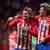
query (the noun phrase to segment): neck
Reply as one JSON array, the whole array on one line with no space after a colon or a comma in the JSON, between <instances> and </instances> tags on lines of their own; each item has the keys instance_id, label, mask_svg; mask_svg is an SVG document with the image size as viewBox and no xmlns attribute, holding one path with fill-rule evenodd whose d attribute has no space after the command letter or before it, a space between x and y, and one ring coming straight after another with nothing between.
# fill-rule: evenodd
<instances>
[{"instance_id":1,"label":"neck","mask_svg":"<svg viewBox=\"0 0 50 50\"><path fill-rule=\"evenodd\" d=\"M47 18L47 15L39 15L43 18Z\"/></svg>"},{"instance_id":2,"label":"neck","mask_svg":"<svg viewBox=\"0 0 50 50\"><path fill-rule=\"evenodd\" d=\"M42 15L40 12L40 16L47 16L47 14L46 13Z\"/></svg>"}]
</instances>

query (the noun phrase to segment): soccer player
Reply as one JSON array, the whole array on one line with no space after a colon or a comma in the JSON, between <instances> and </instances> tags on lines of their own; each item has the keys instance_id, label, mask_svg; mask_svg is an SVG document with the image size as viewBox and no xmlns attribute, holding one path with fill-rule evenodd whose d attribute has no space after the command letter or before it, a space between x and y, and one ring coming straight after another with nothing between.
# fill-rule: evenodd
<instances>
[{"instance_id":1,"label":"soccer player","mask_svg":"<svg viewBox=\"0 0 50 50\"><path fill-rule=\"evenodd\" d=\"M32 16L29 16L28 9L29 8L24 8L23 12L22 10L22 15L17 16L13 17L13 20L12 18L8 24L8 28L10 28L10 29L14 27L16 27L16 34L17 32L16 36L16 40L17 38L16 43L16 49L17 49L21 50L19 49L25 50L23 49L27 50L31 50L31 39L32 35L29 33L31 28L32 22L31 23L32 19L30 17ZM30 19L31 19L31 20L30 21ZM11 38L11 40L12 40L12 39ZM14 46L14 48L15 48L15 47Z\"/></svg>"},{"instance_id":2,"label":"soccer player","mask_svg":"<svg viewBox=\"0 0 50 50\"><path fill-rule=\"evenodd\" d=\"M37 33L38 31L37 35L38 43L36 50L44 50L48 49L46 50L50 49L50 42L49 44L50 40L49 41L50 37L50 16L46 13L48 13L47 7L44 6L46 5L41 5L40 8L40 12L39 10L40 14L34 18L36 18L37 21L38 19L38 26L37 29L38 27ZM35 35L36 35L36 34L35 33ZM44 39L45 39L45 40L44 41ZM48 41L45 41L46 40ZM46 42L47 42L47 43L46 44Z\"/></svg>"}]
</instances>

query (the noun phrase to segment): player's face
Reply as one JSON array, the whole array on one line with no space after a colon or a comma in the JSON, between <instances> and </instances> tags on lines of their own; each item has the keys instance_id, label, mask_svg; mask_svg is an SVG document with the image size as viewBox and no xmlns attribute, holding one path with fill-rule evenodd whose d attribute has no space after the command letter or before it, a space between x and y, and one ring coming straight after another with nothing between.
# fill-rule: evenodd
<instances>
[{"instance_id":1,"label":"player's face","mask_svg":"<svg viewBox=\"0 0 50 50\"><path fill-rule=\"evenodd\" d=\"M26 17L29 15L28 12L29 11L23 10L23 16Z\"/></svg>"},{"instance_id":2,"label":"player's face","mask_svg":"<svg viewBox=\"0 0 50 50\"><path fill-rule=\"evenodd\" d=\"M40 11L40 15L46 15L46 11L43 6L42 8L41 6Z\"/></svg>"}]
</instances>

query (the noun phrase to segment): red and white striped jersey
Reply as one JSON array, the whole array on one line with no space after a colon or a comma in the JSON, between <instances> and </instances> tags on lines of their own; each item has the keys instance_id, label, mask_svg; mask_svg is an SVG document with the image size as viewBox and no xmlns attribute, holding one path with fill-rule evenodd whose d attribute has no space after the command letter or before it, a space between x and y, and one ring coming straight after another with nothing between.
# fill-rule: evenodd
<instances>
[{"instance_id":1,"label":"red and white striped jersey","mask_svg":"<svg viewBox=\"0 0 50 50\"><path fill-rule=\"evenodd\" d=\"M13 33L9 35L9 36L11 39L14 39L15 38L16 39L16 44L18 45L16 47L20 48L20 47L23 48L24 46L25 48L30 48L31 47L31 40L32 40L31 38L32 38L32 34L30 33L30 28L29 29L27 28L28 27L31 26L32 21L30 21L30 18L29 21L25 20L25 18L23 16L20 16L16 18L14 17L14 19L9 22L8 26L10 28L16 27L16 35L14 35ZM20 36L23 35L24 37ZM25 27L27 25L27 27ZM25 25L25 24L27 24ZM27 35L25 36L25 35ZM29 25L28 24L29 24ZM25 28L26 28L26 29ZM23 29L24 29L24 30ZM28 29L28 30L27 29ZM16 36L17 35L17 36ZM13 37L13 38L12 38Z\"/></svg>"},{"instance_id":2,"label":"red and white striped jersey","mask_svg":"<svg viewBox=\"0 0 50 50\"><path fill-rule=\"evenodd\" d=\"M42 41L46 36L50 35L50 16L45 17L43 16L35 16L35 18L38 22L38 26L36 25L35 27L35 24L32 30L32 31L35 37L36 36L38 40L38 43ZM37 33L36 31L37 29ZM37 27L36 28L36 26L37 26Z\"/></svg>"}]
</instances>

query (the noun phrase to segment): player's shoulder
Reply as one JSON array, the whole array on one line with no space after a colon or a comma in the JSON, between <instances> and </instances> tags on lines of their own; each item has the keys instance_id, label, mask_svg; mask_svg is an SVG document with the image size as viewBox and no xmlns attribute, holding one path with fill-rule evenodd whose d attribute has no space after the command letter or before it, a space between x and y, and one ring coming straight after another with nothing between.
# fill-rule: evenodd
<instances>
[{"instance_id":1,"label":"player's shoulder","mask_svg":"<svg viewBox=\"0 0 50 50\"><path fill-rule=\"evenodd\" d=\"M37 19L39 19L41 17L38 15L34 16L32 16L32 18Z\"/></svg>"},{"instance_id":2,"label":"player's shoulder","mask_svg":"<svg viewBox=\"0 0 50 50\"><path fill-rule=\"evenodd\" d=\"M19 16L14 16L14 18L19 19L23 19L25 18L21 15L17 15Z\"/></svg>"}]
</instances>

